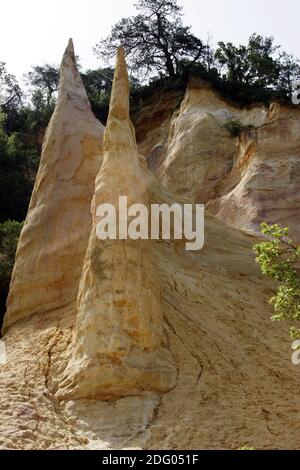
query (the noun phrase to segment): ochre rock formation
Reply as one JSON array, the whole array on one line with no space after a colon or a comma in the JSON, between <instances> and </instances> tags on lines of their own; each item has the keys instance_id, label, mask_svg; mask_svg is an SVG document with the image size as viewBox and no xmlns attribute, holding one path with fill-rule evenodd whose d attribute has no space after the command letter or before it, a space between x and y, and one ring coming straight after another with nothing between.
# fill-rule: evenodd
<instances>
[{"instance_id":1,"label":"ochre rock formation","mask_svg":"<svg viewBox=\"0 0 300 470\"><path fill-rule=\"evenodd\" d=\"M268 118L263 124L251 130L243 132L238 139L237 153L233 167L223 180L217 185L213 199L208 203L208 209L215 215L236 228L255 233L261 222L265 221L291 227L291 234L300 241L300 209L299 205L300 195L300 109L276 104L272 104L268 110Z\"/></svg>"},{"instance_id":2,"label":"ochre rock formation","mask_svg":"<svg viewBox=\"0 0 300 470\"><path fill-rule=\"evenodd\" d=\"M4 324L4 330L21 318L39 312L60 308L76 299L83 260L86 251L91 225L90 205L94 190L94 182L102 161L102 143L103 127L94 117L79 73L77 69L72 41L70 40L62 60L58 101L45 135L40 164L28 212L18 246L7 304L7 311Z\"/></svg>"},{"instance_id":3,"label":"ochre rock formation","mask_svg":"<svg viewBox=\"0 0 300 470\"><path fill-rule=\"evenodd\" d=\"M163 99L136 118L139 148L147 153L149 167L155 170L157 179L136 150L133 128L128 117L128 84L123 54L120 50L105 141L104 162L100 172L101 126L93 119L85 97L82 102L80 127L66 139L76 143L74 152L49 152L56 146L63 131L61 126L55 127L58 139L48 140L58 112L53 117L46 138L41 166L27 221L20 241L11 289L4 338L8 361L0 367L0 447L6 449L102 449L106 448L185 449L237 449L246 445L259 449L296 449L300 444L299 377L291 359L291 348L288 330L282 323L270 322L271 306L267 303L276 286L263 277L255 263L252 248L258 237L244 231L256 232L259 217L282 218L297 232L297 189L297 162L299 158L299 110L278 106L241 109L226 102L212 90L193 82L178 110L176 93L167 99L167 112L163 112ZM130 202L157 203L206 202L209 210L216 213L219 218L207 213L205 223L205 246L201 252L186 251L182 240L146 241L100 240L96 239L97 206L103 202L112 202L125 193ZM256 127L234 138L223 124L233 119ZM76 170L81 146L79 135L91 135L89 157ZM72 101L65 98L58 104L68 126ZM70 279L64 292L61 279ZM93 193L92 212L92 223L89 209ZM95 131L81 133L85 126ZM51 238L44 242L50 228ZM151 128L151 115L156 116Z\"/></svg>"},{"instance_id":4,"label":"ochre rock formation","mask_svg":"<svg viewBox=\"0 0 300 470\"><path fill-rule=\"evenodd\" d=\"M227 101L202 81L192 79L179 109L175 110L177 103L176 97L173 102L174 113L172 119L167 115L159 127L164 130L159 137L156 129L152 130L144 124L141 116L137 121L142 128L138 129L139 141L139 148L147 150L148 167L153 168L164 184L174 191L199 203L205 203L207 210L231 226L252 233L258 233L260 222L279 223L291 227L291 232L300 240L299 193L300 169L299 161L300 149L300 107L273 104L269 107L259 105L248 108L240 108ZM226 125L230 121L235 121L241 125L241 134L237 137L233 136Z\"/></svg>"},{"instance_id":5,"label":"ochre rock formation","mask_svg":"<svg viewBox=\"0 0 300 470\"><path fill-rule=\"evenodd\" d=\"M79 289L75 352L72 356L58 394L60 398L70 397L83 398L95 396L104 399L136 394L146 390L167 391L176 384L176 367L169 351L162 347L163 335L163 322L161 305L160 282L152 262L154 245L153 240L99 240L96 233L96 228L99 218L96 213L99 205L109 203L117 210L118 221L122 214L118 213L120 196L126 196L128 207L134 204L142 204L148 208L147 179L141 166L135 140L135 133L129 117L129 85L123 49L119 48L108 119L104 135L104 157L102 166L96 181L96 188L93 200L93 225Z\"/></svg>"}]
</instances>

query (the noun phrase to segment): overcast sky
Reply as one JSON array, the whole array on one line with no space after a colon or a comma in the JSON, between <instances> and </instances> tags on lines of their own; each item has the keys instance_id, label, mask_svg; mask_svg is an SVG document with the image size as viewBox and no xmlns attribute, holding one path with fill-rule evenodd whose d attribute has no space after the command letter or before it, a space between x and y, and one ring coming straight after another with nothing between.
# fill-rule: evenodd
<instances>
[{"instance_id":1,"label":"overcast sky","mask_svg":"<svg viewBox=\"0 0 300 470\"><path fill-rule=\"evenodd\" d=\"M20 77L34 65L46 63L59 63L69 37L73 37L76 53L80 56L83 69L96 67L101 65L91 50L99 39L108 35L112 25L122 17L127 17L136 13L134 6L135 0L0 0L0 61L6 62L9 71ZM178 0L184 8L184 23L191 26L193 33L205 40L210 33L215 44L219 40L245 43L252 32L275 36L276 43L282 45L284 49L300 58L300 42L299 38L300 20L300 0Z\"/></svg>"}]
</instances>

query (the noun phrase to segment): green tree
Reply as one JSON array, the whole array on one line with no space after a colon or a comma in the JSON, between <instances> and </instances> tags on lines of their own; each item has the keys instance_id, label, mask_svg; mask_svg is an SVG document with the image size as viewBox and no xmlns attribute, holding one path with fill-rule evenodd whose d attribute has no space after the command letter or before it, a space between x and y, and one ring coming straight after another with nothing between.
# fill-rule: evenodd
<instances>
[{"instance_id":1,"label":"green tree","mask_svg":"<svg viewBox=\"0 0 300 470\"><path fill-rule=\"evenodd\" d=\"M189 27L183 26L182 19L182 8L178 6L177 0L139 0L136 5L139 15L128 18L124 18L113 27L110 36L98 43L95 48L95 52L99 58L108 60L115 56L116 48L120 45L124 46L127 56L129 66L136 73L159 73L174 77L179 71L181 61L187 59L194 63L199 60L204 48L202 41L192 34Z\"/></svg>"},{"instance_id":2,"label":"green tree","mask_svg":"<svg viewBox=\"0 0 300 470\"><path fill-rule=\"evenodd\" d=\"M4 126L6 131L12 131L19 123L19 116L22 103L23 93L14 75L10 74L7 70L4 62L0 62L0 112L5 113L5 121Z\"/></svg>"},{"instance_id":3,"label":"green tree","mask_svg":"<svg viewBox=\"0 0 300 470\"><path fill-rule=\"evenodd\" d=\"M101 68L94 70L88 70L84 73L81 74L84 85L90 102L94 113L98 119L105 123L107 118L109 107L109 103L114 73L114 69L110 67L105 68Z\"/></svg>"},{"instance_id":4,"label":"green tree","mask_svg":"<svg viewBox=\"0 0 300 470\"><path fill-rule=\"evenodd\" d=\"M215 52L215 59L218 63L220 68L220 73L223 73L221 91L229 92L231 96L241 102L250 103L256 101L269 101L275 98L282 98L290 101L294 83L300 80L300 61L289 54L280 50L280 46L275 45L273 37L264 37L260 35L254 34L250 38L247 46L242 45L236 46L231 43L219 42L217 50Z\"/></svg>"},{"instance_id":5,"label":"green tree","mask_svg":"<svg viewBox=\"0 0 300 470\"><path fill-rule=\"evenodd\" d=\"M40 87L32 91L30 107L26 111L26 115L28 130L34 132L43 131L47 126L54 110L55 106L55 99L52 97L49 103Z\"/></svg>"},{"instance_id":6,"label":"green tree","mask_svg":"<svg viewBox=\"0 0 300 470\"><path fill-rule=\"evenodd\" d=\"M41 66L33 66L30 72L29 72L24 76L28 84L34 88L34 90L40 90L44 97L45 97L46 105L50 106L53 96L58 89L59 83L59 67L48 64Z\"/></svg>"},{"instance_id":7,"label":"green tree","mask_svg":"<svg viewBox=\"0 0 300 470\"><path fill-rule=\"evenodd\" d=\"M0 111L6 112L13 106L19 105L21 101L22 96L22 92L20 87L14 75L8 73L5 62L0 62Z\"/></svg>"},{"instance_id":8,"label":"green tree","mask_svg":"<svg viewBox=\"0 0 300 470\"><path fill-rule=\"evenodd\" d=\"M300 61L290 54L283 52L280 56L280 68L278 84L277 88L277 92L280 97L290 97L293 91L293 84L300 81Z\"/></svg>"},{"instance_id":9,"label":"green tree","mask_svg":"<svg viewBox=\"0 0 300 470\"><path fill-rule=\"evenodd\" d=\"M3 223L0 223L0 325L5 312L5 304L10 282L12 272L14 264L15 254L19 237L23 224L19 222L11 220L8 220Z\"/></svg>"},{"instance_id":10,"label":"green tree","mask_svg":"<svg viewBox=\"0 0 300 470\"><path fill-rule=\"evenodd\" d=\"M273 56L280 46L274 46L274 39L271 37L264 37L260 35L254 34L249 38L248 46L241 45L237 47L230 43L219 42L215 55L221 66L224 67L226 74L225 76L229 82L236 82L263 87L272 86L276 86L279 78L280 67L278 59Z\"/></svg>"},{"instance_id":11,"label":"green tree","mask_svg":"<svg viewBox=\"0 0 300 470\"><path fill-rule=\"evenodd\" d=\"M114 75L114 69L110 67L105 68L99 68L95 70L88 70L82 74L82 78L86 89L89 96L94 97L98 99L103 94L110 94Z\"/></svg>"},{"instance_id":12,"label":"green tree","mask_svg":"<svg viewBox=\"0 0 300 470\"><path fill-rule=\"evenodd\" d=\"M250 82L254 85L264 87L269 87L267 86L275 87L278 81L280 70L280 63L276 55L276 54L280 47L274 44L274 37L264 37L260 35L254 34L249 39L247 50L247 58L249 66L249 76Z\"/></svg>"},{"instance_id":13,"label":"green tree","mask_svg":"<svg viewBox=\"0 0 300 470\"><path fill-rule=\"evenodd\" d=\"M279 46L274 45L274 41L272 37L264 37L260 35L254 34L250 37L247 45L236 46L230 43L219 42L217 50L215 52L215 59L219 65L220 73L222 74L221 89L226 94L243 104L251 103L256 101L267 102L274 96L277 89L280 73L280 61L278 53Z\"/></svg>"},{"instance_id":14,"label":"green tree","mask_svg":"<svg viewBox=\"0 0 300 470\"><path fill-rule=\"evenodd\" d=\"M42 66L33 66L29 72L24 76L25 80L31 91L30 102L28 106L23 109L26 123L29 132L32 132L38 134L40 130L43 132L47 126L55 107L57 93L59 85L59 67L54 65L46 64Z\"/></svg>"},{"instance_id":15,"label":"green tree","mask_svg":"<svg viewBox=\"0 0 300 470\"><path fill-rule=\"evenodd\" d=\"M29 145L25 146L17 133L7 134L4 129L3 124L0 127L0 222L4 221L10 218L20 221L24 220L26 215L38 163L38 155L36 149Z\"/></svg>"},{"instance_id":16,"label":"green tree","mask_svg":"<svg viewBox=\"0 0 300 470\"><path fill-rule=\"evenodd\" d=\"M271 319L276 321L283 320L288 320L296 322L300 321L300 247L289 238L289 229L280 227L278 224L270 225L262 222L261 231L269 239L254 246L254 251L256 254L256 261L259 264L263 274L280 283L277 293L269 300L274 308L274 314ZM294 337L300 331L294 326L290 332Z\"/></svg>"},{"instance_id":17,"label":"green tree","mask_svg":"<svg viewBox=\"0 0 300 470\"><path fill-rule=\"evenodd\" d=\"M81 74L84 85L90 102L94 113L98 119L105 123L108 115L110 97L114 74L114 69L110 67L100 68L94 70L87 70L86 72ZM131 92L135 91L140 87L139 81L135 78L131 76Z\"/></svg>"},{"instance_id":18,"label":"green tree","mask_svg":"<svg viewBox=\"0 0 300 470\"><path fill-rule=\"evenodd\" d=\"M243 46L236 47L233 43L229 43L219 42L218 45L219 46L215 53L215 58L219 63L221 67L221 71L225 69L225 78L230 82L242 82L244 79L246 83L249 81L248 74L249 65L247 61L247 48Z\"/></svg>"}]
</instances>

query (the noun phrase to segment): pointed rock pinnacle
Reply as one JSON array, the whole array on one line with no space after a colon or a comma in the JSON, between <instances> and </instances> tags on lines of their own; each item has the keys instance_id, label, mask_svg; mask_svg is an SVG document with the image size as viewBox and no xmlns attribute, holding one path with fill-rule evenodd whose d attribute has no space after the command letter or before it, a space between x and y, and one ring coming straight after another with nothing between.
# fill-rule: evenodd
<instances>
[{"instance_id":1,"label":"pointed rock pinnacle","mask_svg":"<svg viewBox=\"0 0 300 470\"><path fill-rule=\"evenodd\" d=\"M125 59L125 53L123 47L119 47L117 53L116 65L115 70L110 103L109 115L108 119L114 118L123 119L129 119L129 98L130 88L126 64Z\"/></svg>"},{"instance_id":2,"label":"pointed rock pinnacle","mask_svg":"<svg viewBox=\"0 0 300 470\"><path fill-rule=\"evenodd\" d=\"M114 207L118 217L125 217L119 205L120 196L126 196L128 205L141 204L148 206L147 182L139 158L134 129L129 117L129 84L123 48L119 48L112 90L109 115L104 135L104 154L103 163L96 179L95 192L92 205L93 225L80 281L78 299L78 309L74 349L68 365L64 372L57 395L58 399L96 397L104 400L138 394L143 391L166 392L174 386L176 378L176 368L171 354L163 345L163 316L161 306L161 297L160 284L155 268L153 246L152 240L134 240L118 237L114 239L99 239L97 235L98 207L104 203Z\"/></svg>"},{"instance_id":3,"label":"pointed rock pinnacle","mask_svg":"<svg viewBox=\"0 0 300 470\"><path fill-rule=\"evenodd\" d=\"M59 99L66 96L70 99L74 99L75 97L79 99L84 100L84 105L88 105L90 107L89 101L79 72L77 66L76 62L76 58L74 50L73 40L69 38L69 41L62 58L60 69Z\"/></svg>"},{"instance_id":4,"label":"pointed rock pinnacle","mask_svg":"<svg viewBox=\"0 0 300 470\"><path fill-rule=\"evenodd\" d=\"M42 154L28 212L18 246L7 305L7 310L4 323L4 330L20 319L45 310L50 311L61 307L76 300L84 255L86 251L91 225L90 205L94 190L95 178L102 162L102 143L103 127L93 115L81 78L76 65L73 43L70 39L61 63L59 96L52 116L44 137Z\"/></svg>"}]
</instances>

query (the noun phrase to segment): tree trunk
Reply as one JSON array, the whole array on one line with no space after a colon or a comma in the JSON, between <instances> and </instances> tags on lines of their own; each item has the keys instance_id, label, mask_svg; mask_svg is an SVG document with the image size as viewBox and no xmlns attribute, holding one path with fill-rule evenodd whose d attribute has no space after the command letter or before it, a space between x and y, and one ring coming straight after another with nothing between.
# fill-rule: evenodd
<instances>
[{"instance_id":1,"label":"tree trunk","mask_svg":"<svg viewBox=\"0 0 300 470\"><path fill-rule=\"evenodd\" d=\"M172 57L167 57L166 60L166 66L168 73L170 77L174 77L175 75L175 71L173 62L171 58Z\"/></svg>"}]
</instances>

